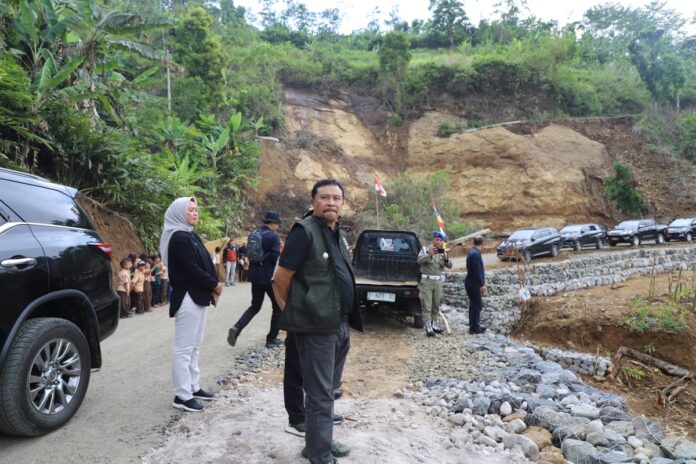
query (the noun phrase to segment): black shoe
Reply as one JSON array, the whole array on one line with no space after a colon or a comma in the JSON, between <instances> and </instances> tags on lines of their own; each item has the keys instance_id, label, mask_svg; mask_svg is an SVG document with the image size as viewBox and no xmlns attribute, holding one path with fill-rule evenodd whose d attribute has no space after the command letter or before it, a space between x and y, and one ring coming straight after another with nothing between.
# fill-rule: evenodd
<instances>
[{"instance_id":1,"label":"black shoe","mask_svg":"<svg viewBox=\"0 0 696 464\"><path fill-rule=\"evenodd\" d=\"M444 330L438 327L433 324L432 327L432 331L437 334L440 334L444 333Z\"/></svg>"},{"instance_id":2,"label":"black shoe","mask_svg":"<svg viewBox=\"0 0 696 464\"><path fill-rule=\"evenodd\" d=\"M344 417L341 415L333 413L333 424L336 425L340 424L344 421Z\"/></svg>"},{"instance_id":3,"label":"black shoe","mask_svg":"<svg viewBox=\"0 0 696 464\"><path fill-rule=\"evenodd\" d=\"M434 337L435 335L436 334L432 331L427 331L426 333L427 337Z\"/></svg>"},{"instance_id":4,"label":"black shoe","mask_svg":"<svg viewBox=\"0 0 696 464\"><path fill-rule=\"evenodd\" d=\"M197 390L199 391L193 393L193 397L200 400L210 401L214 398L213 394L202 389Z\"/></svg>"},{"instance_id":5,"label":"black shoe","mask_svg":"<svg viewBox=\"0 0 696 464\"><path fill-rule=\"evenodd\" d=\"M333 394L334 396L334 400L337 400L342 397L343 393L342 390L334 390Z\"/></svg>"},{"instance_id":6,"label":"black shoe","mask_svg":"<svg viewBox=\"0 0 696 464\"><path fill-rule=\"evenodd\" d=\"M237 338L239 333L238 329L235 327L233 327L229 329L228 334L227 341L229 345L234 346L236 345Z\"/></svg>"},{"instance_id":7,"label":"black shoe","mask_svg":"<svg viewBox=\"0 0 696 464\"><path fill-rule=\"evenodd\" d=\"M177 395L172 404L173 407L179 409L190 412L199 412L203 411L204 407L194 398L192 398L186 401L181 400Z\"/></svg>"},{"instance_id":8,"label":"black shoe","mask_svg":"<svg viewBox=\"0 0 696 464\"><path fill-rule=\"evenodd\" d=\"M280 347L283 343L280 339L276 338L273 338L275 339L266 342L265 347L268 348L273 348Z\"/></svg>"},{"instance_id":9,"label":"black shoe","mask_svg":"<svg viewBox=\"0 0 696 464\"><path fill-rule=\"evenodd\" d=\"M478 328L480 329L474 330L470 330L469 333L473 335L479 334L483 334L487 329L487 328L482 326Z\"/></svg>"}]
</instances>

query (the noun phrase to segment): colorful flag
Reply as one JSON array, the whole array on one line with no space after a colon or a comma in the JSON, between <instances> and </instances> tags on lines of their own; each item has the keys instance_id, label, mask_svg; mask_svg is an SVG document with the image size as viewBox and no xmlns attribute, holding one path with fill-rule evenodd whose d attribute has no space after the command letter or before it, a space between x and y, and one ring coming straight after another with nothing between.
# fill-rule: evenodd
<instances>
[{"instance_id":1,"label":"colorful flag","mask_svg":"<svg viewBox=\"0 0 696 464\"><path fill-rule=\"evenodd\" d=\"M378 179L376 178L374 179L375 185L375 189L378 193L381 196L386 197L387 195L386 191L385 190Z\"/></svg>"},{"instance_id":2,"label":"colorful flag","mask_svg":"<svg viewBox=\"0 0 696 464\"><path fill-rule=\"evenodd\" d=\"M444 233L445 225L444 221L443 221L441 216L440 213L436 207L434 200L432 200L431 199L434 212L438 225L440 232Z\"/></svg>"}]
</instances>

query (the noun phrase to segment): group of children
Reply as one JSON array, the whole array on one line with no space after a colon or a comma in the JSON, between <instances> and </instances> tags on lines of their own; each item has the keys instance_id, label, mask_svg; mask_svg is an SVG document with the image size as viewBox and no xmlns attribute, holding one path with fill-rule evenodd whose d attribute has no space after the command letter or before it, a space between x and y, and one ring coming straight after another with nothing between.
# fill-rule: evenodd
<instances>
[{"instance_id":1,"label":"group of children","mask_svg":"<svg viewBox=\"0 0 696 464\"><path fill-rule=\"evenodd\" d=\"M131 317L135 314L141 314L152 311L152 307L158 307L168 303L169 278L167 268L158 254L154 254L149 257L144 253L139 256L133 253L120 261L120 270L118 274L118 286L117 290L120 298L120 318L126 318Z\"/></svg>"}]
</instances>

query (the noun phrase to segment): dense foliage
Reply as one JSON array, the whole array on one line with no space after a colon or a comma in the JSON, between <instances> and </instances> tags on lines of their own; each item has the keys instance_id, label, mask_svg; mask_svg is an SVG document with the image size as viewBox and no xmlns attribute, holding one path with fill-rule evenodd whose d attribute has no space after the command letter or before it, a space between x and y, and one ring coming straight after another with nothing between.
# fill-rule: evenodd
<instances>
[{"instance_id":1,"label":"dense foliage","mask_svg":"<svg viewBox=\"0 0 696 464\"><path fill-rule=\"evenodd\" d=\"M614 175L606 178L605 181L606 194L608 198L614 201L619 211L627 215L640 215L645 212L645 204L641 194L637 188L635 180L633 178L630 166L614 161Z\"/></svg>"},{"instance_id":2,"label":"dense foliage","mask_svg":"<svg viewBox=\"0 0 696 464\"><path fill-rule=\"evenodd\" d=\"M515 106L528 118L633 114L653 108L670 108L676 113L669 133L672 147L694 158L694 121L687 111L696 106L696 39L684 33L687 20L658 1L637 9L610 3L589 9L581 22L561 26L537 19L521 0L500 0L496 19L472 25L460 0L430 0L431 18L406 23L395 8L385 22L374 11L367 27L347 35L339 34L341 13L334 8L315 13L295 0L264 0L258 14L252 15L229 0L0 0L0 164L37 172L88 191L93 198L131 215L149 246L154 245L164 208L178 195L198 194L205 209L206 233L212 236L234 231L241 226L240 210L246 189L255 183L258 152L257 135L270 135L282 124L282 91L285 86L304 87L327 95L342 89L378 98L391 113L395 125L436 104L458 102L463 118L440 129L443 135L503 118L494 108Z\"/></svg>"}]
</instances>

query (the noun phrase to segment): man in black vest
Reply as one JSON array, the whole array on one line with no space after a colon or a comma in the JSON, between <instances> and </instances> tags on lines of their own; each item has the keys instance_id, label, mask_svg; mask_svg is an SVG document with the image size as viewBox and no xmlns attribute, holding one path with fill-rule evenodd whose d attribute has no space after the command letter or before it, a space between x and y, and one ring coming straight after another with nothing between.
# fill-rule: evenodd
<instances>
[{"instance_id":1,"label":"man in black vest","mask_svg":"<svg viewBox=\"0 0 696 464\"><path fill-rule=\"evenodd\" d=\"M482 307L482 294L485 293L485 272L480 250L483 243L483 237L478 236L474 238L473 246L468 255L466 261L467 275L465 279L465 287L469 300L469 334L481 334L485 332L487 328L480 325L480 314Z\"/></svg>"},{"instance_id":2,"label":"man in black vest","mask_svg":"<svg viewBox=\"0 0 696 464\"><path fill-rule=\"evenodd\" d=\"M274 276L273 286L277 301L282 311L281 328L294 335L301 365L305 398L305 447L301 452L313 464L336 463L335 457L346 456L351 449L333 440L333 380L343 367L350 345L349 326L362 331L362 323L355 299L355 283L346 236L338 227L338 220L344 201L344 190L341 184L332 178L316 182L312 190L312 205L314 214L296 223L287 238L285 247Z\"/></svg>"},{"instance_id":3,"label":"man in black vest","mask_svg":"<svg viewBox=\"0 0 696 464\"><path fill-rule=\"evenodd\" d=\"M235 346L237 338L241 332L261 309L265 295L269 296L272 306L272 314L269 332L266 337L266 348L279 347L283 342L277 338L279 331L280 309L277 304L272 290L271 281L280 252L280 240L276 232L282 222L279 213L274 211L267 211L263 219L263 226L259 229L262 236L263 260L259 263L249 263L248 279L251 284L252 301L250 306L242 315L233 327L229 329L227 341L231 346Z\"/></svg>"}]
</instances>

